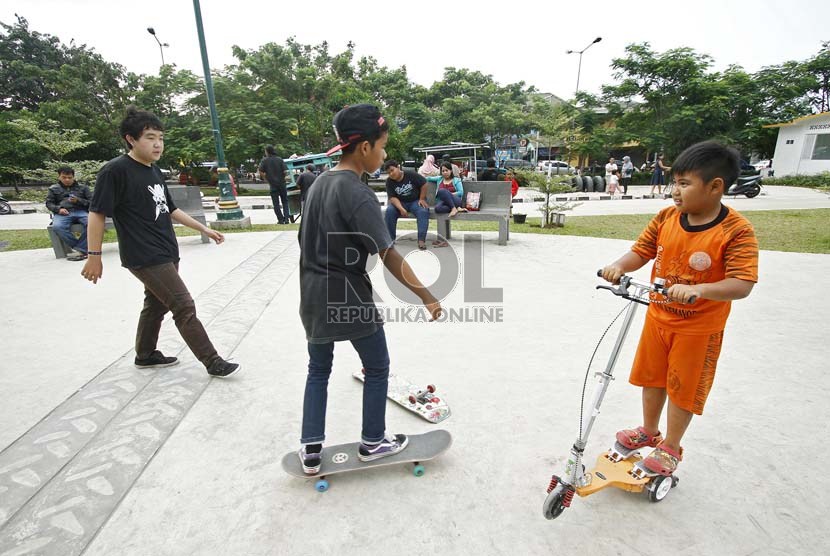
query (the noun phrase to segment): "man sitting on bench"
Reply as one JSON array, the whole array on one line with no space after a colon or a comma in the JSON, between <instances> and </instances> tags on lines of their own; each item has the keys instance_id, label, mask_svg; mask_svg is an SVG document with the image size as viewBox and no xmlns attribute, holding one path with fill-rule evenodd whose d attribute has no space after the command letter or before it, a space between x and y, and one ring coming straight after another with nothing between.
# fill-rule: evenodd
<instances>
[{"instance_id":1,"label":"man sitting on bench","mask_svg":"<svg viewBox=\"0 0 830 556\"><path fill-rule=\"evenodd\" d=\"M397 161L389 160L383 165L388 174L386 185L388 203L385 214L385 220L391 239L395 241L397 221L399 217L406 217L410 211L417 219L417 229L418 247L422 250L426 249L426 239L429 223L429 206L425 199L427 190L424 186L426 182L425 178L416 172L402 169Z\"/></svg>"},{"instance_id":2,"label":"man sitting on bench","mask_svg":"<svg viewBox=\"0 0 830 556\"><path fill-rule=\"evenodd\" d=\"M57 234L73 251L66 258L71 261L79 261L87 259L87 233L88 213L91 197L89 187L79 184L75 179L75 170L68 166L63 166L58 169L59 183L53 185L49 188L46 201L46 206L53 214L52 228ZM75 237L71 230L71 226L77 223L83 225L83 230L79 238Z\"/></svg>"}]
</instances>

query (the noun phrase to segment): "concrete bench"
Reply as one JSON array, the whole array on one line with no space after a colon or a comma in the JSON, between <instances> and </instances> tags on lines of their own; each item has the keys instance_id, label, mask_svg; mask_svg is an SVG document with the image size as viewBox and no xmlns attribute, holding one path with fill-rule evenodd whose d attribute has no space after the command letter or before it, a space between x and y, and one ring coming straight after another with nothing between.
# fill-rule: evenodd
<instances>
[{"instance_id":1,"label":"concrete bench","mask_svg":"<svg viewBox=\"0 0 830 556\"><path fill-rule=\"evenodd\" d=\"M201 193L198 187L174 185L176 186L168 186L171 197L178 208L182 210L201 223L207 226L204 210L202 206ZM56 234L51 223L46 227L55 256L58 259L65 258L72 249ZM73 224L70 228L71 232L75 234L79 234L83 232L83 226L80 224ZM108 230L115 228L111 218L106 218L105 223L105 229ZM210 239L206 234L202 233L201 236L202 243L209 243Z\"/></svg>"},{"instance_id":2,"label":"concrete bench","mask_svg":"<svg viewBox=\"0 0 830 556\"><path fill-rule=\"evenodd\" d=\"M511 183L504 181L463 181L464 196L463 200L466 207L466 197L468 192L480 192L480 211L461 212L451 219L448 214L436 214L434 210L436 199L437 184L431 181L426 184L427 189L426 200L430 206L430 220L436 220L438 234L447 240L451 238L451 221L497 221L499 225L498 245L506 245L509 238L509 227L511 203ZM411 212L408 217L414 218Z\"/></svg>"}]
</instances>

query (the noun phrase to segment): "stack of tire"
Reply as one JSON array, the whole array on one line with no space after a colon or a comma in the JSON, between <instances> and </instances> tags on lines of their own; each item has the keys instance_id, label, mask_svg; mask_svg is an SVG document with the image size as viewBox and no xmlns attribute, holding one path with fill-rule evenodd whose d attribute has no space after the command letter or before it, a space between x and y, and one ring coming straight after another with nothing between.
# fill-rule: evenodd
<instances>
[{"instance_id":1,"label":"stack of tire","mask_svg":"<svg viewBox=\"0 0 830 556\"><path fill-rule=\"evenodd\" d=\"M571 180L571 184L574 189L578 191L591 192L606 192L606 183L604 177L600 176L573 176Z\"/></svg>"}]
</instances>

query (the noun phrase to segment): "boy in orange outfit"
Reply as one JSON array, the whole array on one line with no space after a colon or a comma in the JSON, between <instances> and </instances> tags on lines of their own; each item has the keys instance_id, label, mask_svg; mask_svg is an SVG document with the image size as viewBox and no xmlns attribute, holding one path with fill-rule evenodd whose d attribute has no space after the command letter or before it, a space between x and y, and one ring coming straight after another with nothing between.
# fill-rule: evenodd
<instances>
[{"instance_id":1,"label":"boy in orange outfit","mask_svg":"<svg viewBox=\"0 0 830 556\"><path fill-rule=\"evenodd\" d=\"M721 204L722 194L739 176L739 153L712 140L690 146L678 158L674 166L676 184L672 194L674 205L659 212L642 233L630 251L602 270L603 279L616 284L622 275L635 271L654 258L651 278L665 278L669 300L652 299L630 375L630 383L642 387L643 426L617 432L617 441L628 448L657 447L642 463L652 472L671 476L682 458L681 440L694 414L700 415L713 382L725 325L733 300L747 297L757 281L758 245L752 225L736 211ZM657 427L668 396L667 435L663 437Z\"/></svg>"}]
</instances>

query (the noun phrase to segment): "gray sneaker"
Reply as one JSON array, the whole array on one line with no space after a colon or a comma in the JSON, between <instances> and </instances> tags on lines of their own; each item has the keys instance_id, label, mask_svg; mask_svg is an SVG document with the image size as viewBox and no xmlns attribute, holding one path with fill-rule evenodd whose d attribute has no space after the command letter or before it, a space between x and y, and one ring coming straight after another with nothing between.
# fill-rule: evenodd
<instances>
[{"instance_id":1,"label":"gray sneaker","mask_svg":"<svg viewBox=\"0 0 830 556\"><path fill-rule=\"evenodd\" d=\"M366 462L373 461L385 457L393 455L405 449L408 444L408 438L405 434L389 435L387 434L383 440L378 444L374 445L368 445L361 442L358 453L358 457L361 461Z\"/></svg>"}]
</instances>

